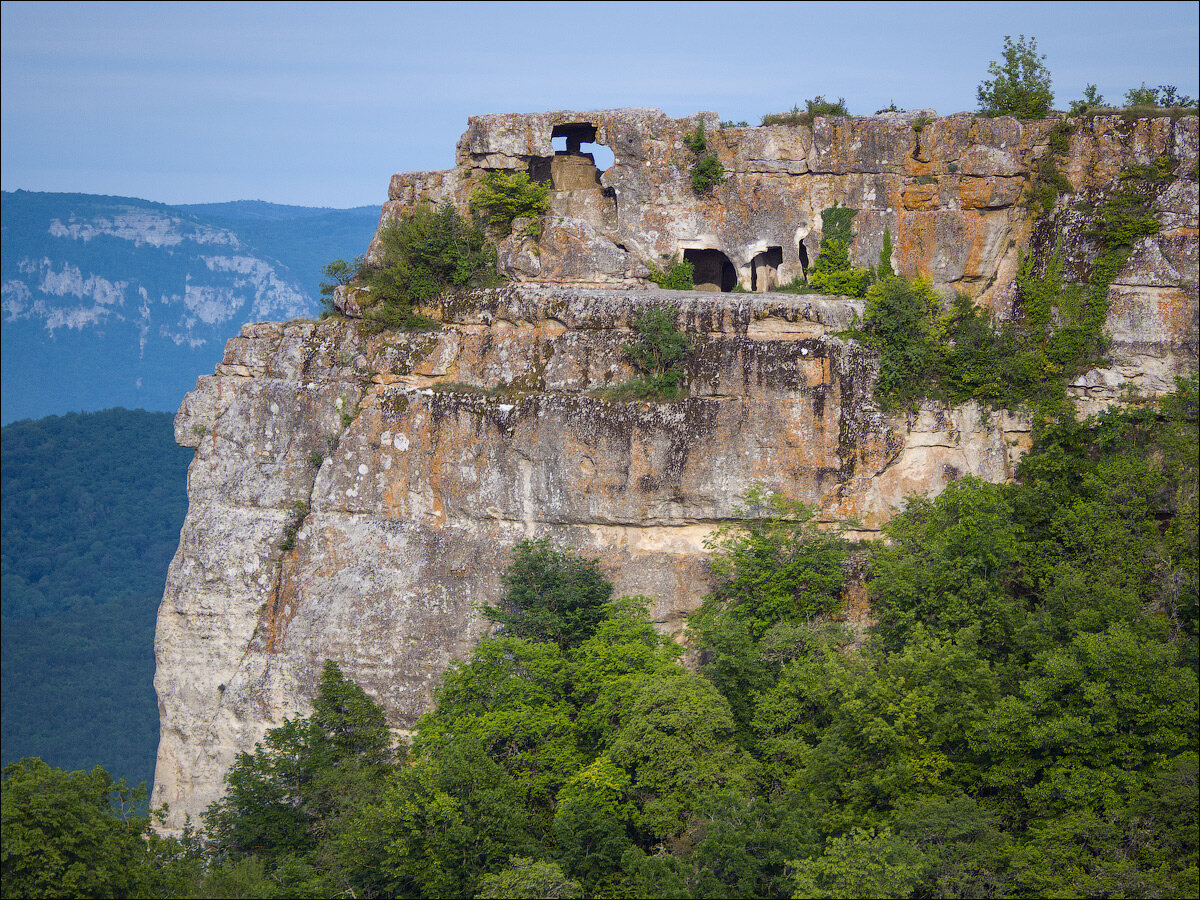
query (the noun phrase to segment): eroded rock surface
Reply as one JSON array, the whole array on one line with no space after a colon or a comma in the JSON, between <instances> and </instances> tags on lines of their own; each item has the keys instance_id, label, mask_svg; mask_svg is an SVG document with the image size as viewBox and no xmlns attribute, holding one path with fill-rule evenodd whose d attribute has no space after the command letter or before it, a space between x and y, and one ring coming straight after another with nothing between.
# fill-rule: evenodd
<instances>
[{"instance_id":1,"label":"eroded rock surface","mask_svg":"<svg viewBox=\"0 0 1200 900\"><path fill-rule=\"evenodd\" d=\"M400 173L392 178L381 224L424 200L452 201L464 209L481 173L523 171L552 185L552 205L536 240L519 232L499 245L500 270L518 281L606 286L646 284L648 263L681 255L695 262L699 288L765 291L798 277L817 255L822 235L821 211L836 203L856 209L850 258L863 268L879 261L885 230L891 231L894 270L926 278L943 291L962 291L1003 316L1012 308L1019 255L1029 244L1035 219L1024 199L1059 120L986 119L964 114L940 118L928 110L860 117L822 117L807 125L720 129L716 112L674 120L655 108L489 115L470 118L451 171ZM1083 375L1071 389L1088 413L1127 397L1151 397L1173 389L1173 379L1197 354L1197 117L1126 119L1120 115L1077 120L1061 165L1074 190L1061 198L1045 233L1062 233L1084 279L1097 250L1075 208L1100 203L1127 168L1168 154L1178 160L1178 180L1155 201L1163 230L1142 240L1111 289L1108 329L1114 343L1111 363ZM688 174L695 157L684 142L703 120L708 144L725 167L726 181L705 197L694 194ZM587 148L599 143L612 149L615 162L601 174Z\"/></svg>"}]
</instances>

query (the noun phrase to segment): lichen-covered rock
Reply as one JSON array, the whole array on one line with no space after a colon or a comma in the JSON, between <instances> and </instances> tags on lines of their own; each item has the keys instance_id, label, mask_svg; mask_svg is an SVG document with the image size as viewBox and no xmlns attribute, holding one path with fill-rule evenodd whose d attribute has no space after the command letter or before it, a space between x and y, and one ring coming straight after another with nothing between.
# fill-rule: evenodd
<instances>
[{"instance_id":1,"label":"lichen-covered rock","mask_svg":"<svg viewBox=\"0 0 1200 900\"><path fill-rule=\"evenodd\" d=\"M755 482L820 506L826 520L857 518L867 533L879 527L907 491L933 492L961 472L1003 480L1022 448L1020 425L977 411L926 411L914 422L881 414L871 397L875 363L860 347L832 336L862 311L861 300L779 294L731 295L524 285L444 298L429 309L447 323L435 333L369 335L352 322L249 326L229 344L222 364L187 396L176 420L177 439L198 449L189 474L189 512L169 574L156 637L162 729L153 802L170 804L170 827L177 828L219 796L224 769L285 717L306 712L325 658L334 659L385 708L392 727L411 728L449 662L464 658L486 627L477 605L500 597L500 575L517 540L545 535L599 557L619 592L648 595L659 625L674 634L708 588L704 539ZM640 311L670 301L695 345L688 364L689 398L663 404L611 402L590 392L633 375L623 348ZM310 505L292 548L279 547L298 500Z\"/></svg>"},{"instance_id":2,"label":"lichen-covered rock","mask_svg":"<svg viewBox=\"0 0 1200 900\"><path fill-rule=\"evenodd\" d=\"M552 184L552 210L537 238L516 235L500 245L500 271L523 282L633 285L647 281L646 263L682 255L711 270L705 288L767 290L796 278L816 256L822 235L821 211L837 203L855 208L851 258L860 267L877 263L886 230L892 234L894 270L926 278L943 290L964 292L1004 316L1014 302L1018 254L1030 241L1033 218L1023 199L1059 120L1019 121L1012 118L938 117L930 110L862 117L820 117L810 125L719 129L715 112L674 120L658 110L628 109L473 116L458 146L455 168L446 172L398 174L393 179L381 222L423 200L451 200L464 208L479 172L521 169ZM1078 197L1094 197L1112 189L1121 170L1167 153L1179 160L1180 179L1157 201L1164 228L1137 248L1113 291L1109 330L1114 340L1115 364L1078 382L1076 393L1090 412L1114 401L1123 392L1161 393L1196 352L1196 189L1197 117L1135 119L1099 116L1074 121L1062 167L1076 192L1060 202L1055 221L1062 221ZM723 164L727 179L707 196L696 196L688 175L695 156L684 143L703 119L708 146ZM586 141L611 147L615 163L602 173L595 170ZM1096 251L1079 230L1072 250L1085 274ZM555 136L574 142L567 152L553 150Z\"/></svg>"}]
</instances>

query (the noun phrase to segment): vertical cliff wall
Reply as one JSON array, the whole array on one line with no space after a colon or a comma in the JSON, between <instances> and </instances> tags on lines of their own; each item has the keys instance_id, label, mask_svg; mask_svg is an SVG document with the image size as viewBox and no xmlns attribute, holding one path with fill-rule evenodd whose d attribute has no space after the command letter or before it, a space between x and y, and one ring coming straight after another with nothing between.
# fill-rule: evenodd
<instances>
[{"instance_id":1,"label":"vertical cliff wall","mask_svg":"<svg viewBox=\"0 0 1200 900\"><path fill-rule=\"evenodd\" d=\"M1005 481L1028 440L1028 423L1008 414L927 404L914 412L885 417L871 396L876 362L862 347L836 337L863 308L857 299L771 293L664 292L644 287L644 259L689 249L722 253L738 278L762 289L793 274L825 208L836 200L857 208L854 254L861 262L878 255L885 225L896 239L895 267L972 291L1003 312L1018 249L1033 233L1032 217L1018 202L1051 126L1007 120L942 119L916 130L903 118L819 121L811 127L709 131L731 177L711 199L692 196L680 143L696 123L645 110L471 119L454 171L395 176L385 220L423 197L466 203L473 173L490 168L549 173L557 189L537 246L512 238L500 248L512 285L445 299L432 312L446 324L434 333L372 335L352 321L248 326L228 345L223 363L187 396L175 423L179 442L197 448L189 475L189 511L160 612L156 645L162 730L153 802L169 802L174 829L218 797L229 762L285 717L307 712L324 658L333 658L385 708L392 727L411 728L450 661L464 658L485 628L476 606L497 598L511 546L523 537L548 535L600 558L619 592L647 594L660 626L675 633L708 588L703 540L756 481L819 506L826 520L856 519L863 534L875 532L908 493L934 493L963 473ZM1114 364L1089 374L1075 389L1089 404L1104 404L1131 383L1154 393L1196 366L1196 119L1108 126L1098 119L1072 140L1067 170L1080 193L1103 190L1129 162L1172 151L1189 173L1158 198L1164 229L1141 243L1113 287ZM660 301L675 304L696 348L688 364L689 398L665 404L610 402L593 391L631 376L623 348L638 312ZM1067 197L1055 209L1072 265L1085 272L1095 252ZM580 162L590 132L617 153L613 168L593 175ZM556 129L569 144L565 162L553 149Z\"/></svg>"}]
</instances>

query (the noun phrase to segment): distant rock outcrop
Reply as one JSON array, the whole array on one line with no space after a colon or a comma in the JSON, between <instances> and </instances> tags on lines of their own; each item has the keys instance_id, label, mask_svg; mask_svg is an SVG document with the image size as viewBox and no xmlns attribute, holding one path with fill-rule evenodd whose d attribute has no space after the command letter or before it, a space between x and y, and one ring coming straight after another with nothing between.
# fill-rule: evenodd
<instances>
[{"instance_id":1,"label":"distant rock outcrop","mask_svg":"<svg viewBox=\"0 0 1200 900\"><path fill-rule=\"evenodd\" d=\"M372 223L359 211L317 210L252 202L208 205L201 208L175 207L132 198L17 191L3 193L3 420L120 406L171 410L200 374L215 366L225 341L245 322L313 315L318 310L317 273L328 257L311 261L307 243L318 235L322 253L343 254L345 221L357 222L355 253L370 233Z\"/></svg>"}]
</instances>

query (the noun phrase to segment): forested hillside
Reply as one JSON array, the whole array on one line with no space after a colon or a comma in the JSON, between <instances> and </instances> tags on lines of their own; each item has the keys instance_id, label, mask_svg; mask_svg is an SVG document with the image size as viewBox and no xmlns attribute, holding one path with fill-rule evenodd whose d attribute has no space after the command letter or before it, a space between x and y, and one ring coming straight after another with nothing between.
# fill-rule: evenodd
<instances>
[{"instance_id":1,"label":"forested hillside","mask_svg":"<svg viewBox=\"0 0 1200 900\"><path fill-rule=\"evenodd\" d=\"M158 731L158 709L153 689L155 620L168 565L175 550L186 509L186 472L192 451L175 445L170 414L116 409L20 422L2 428L2 532L0 619L2 623L3 764L34 754L59 767L89 769L98 763L134 784L152 779Z\"/></svg>"},{"instance_id":2,"label":"forested hillside","mask_svg":"<svg viewBox=\"0 0 1200 900\"><path fill-rule=\"evenodd\" d=\"M78 845L107 848L95 885L148 896L658 897L1031 896L1195 896L1197 892L1197 379L1160 402L1083 421L1042 419L1013 485L961 478L934 500L914 498L886 529L889 542L865 550L811 524L811 509L763 491L748 496L745 515L713 536L716 589L689 623L700 669L680 666L681 648L652 627L642 598L615 598L596 562L541 539L517 545L500 605L484 609L500 630L449 671L413 740L396 747L380 708L328 661L311 716L274 729L253 754L242 754L226 777L226 796L205 814L206 840L158 841L134 853L123 840L148 824L134 818ZM5 890L62 883L62 876L29 859L52 822L20 807L23 796L67 796L82 812L110 809L101 774L66 776L31 760L5 771ZM842 623L847 591L864 565L875 619L864 633Z\"/></svg>"}]
</instances>

